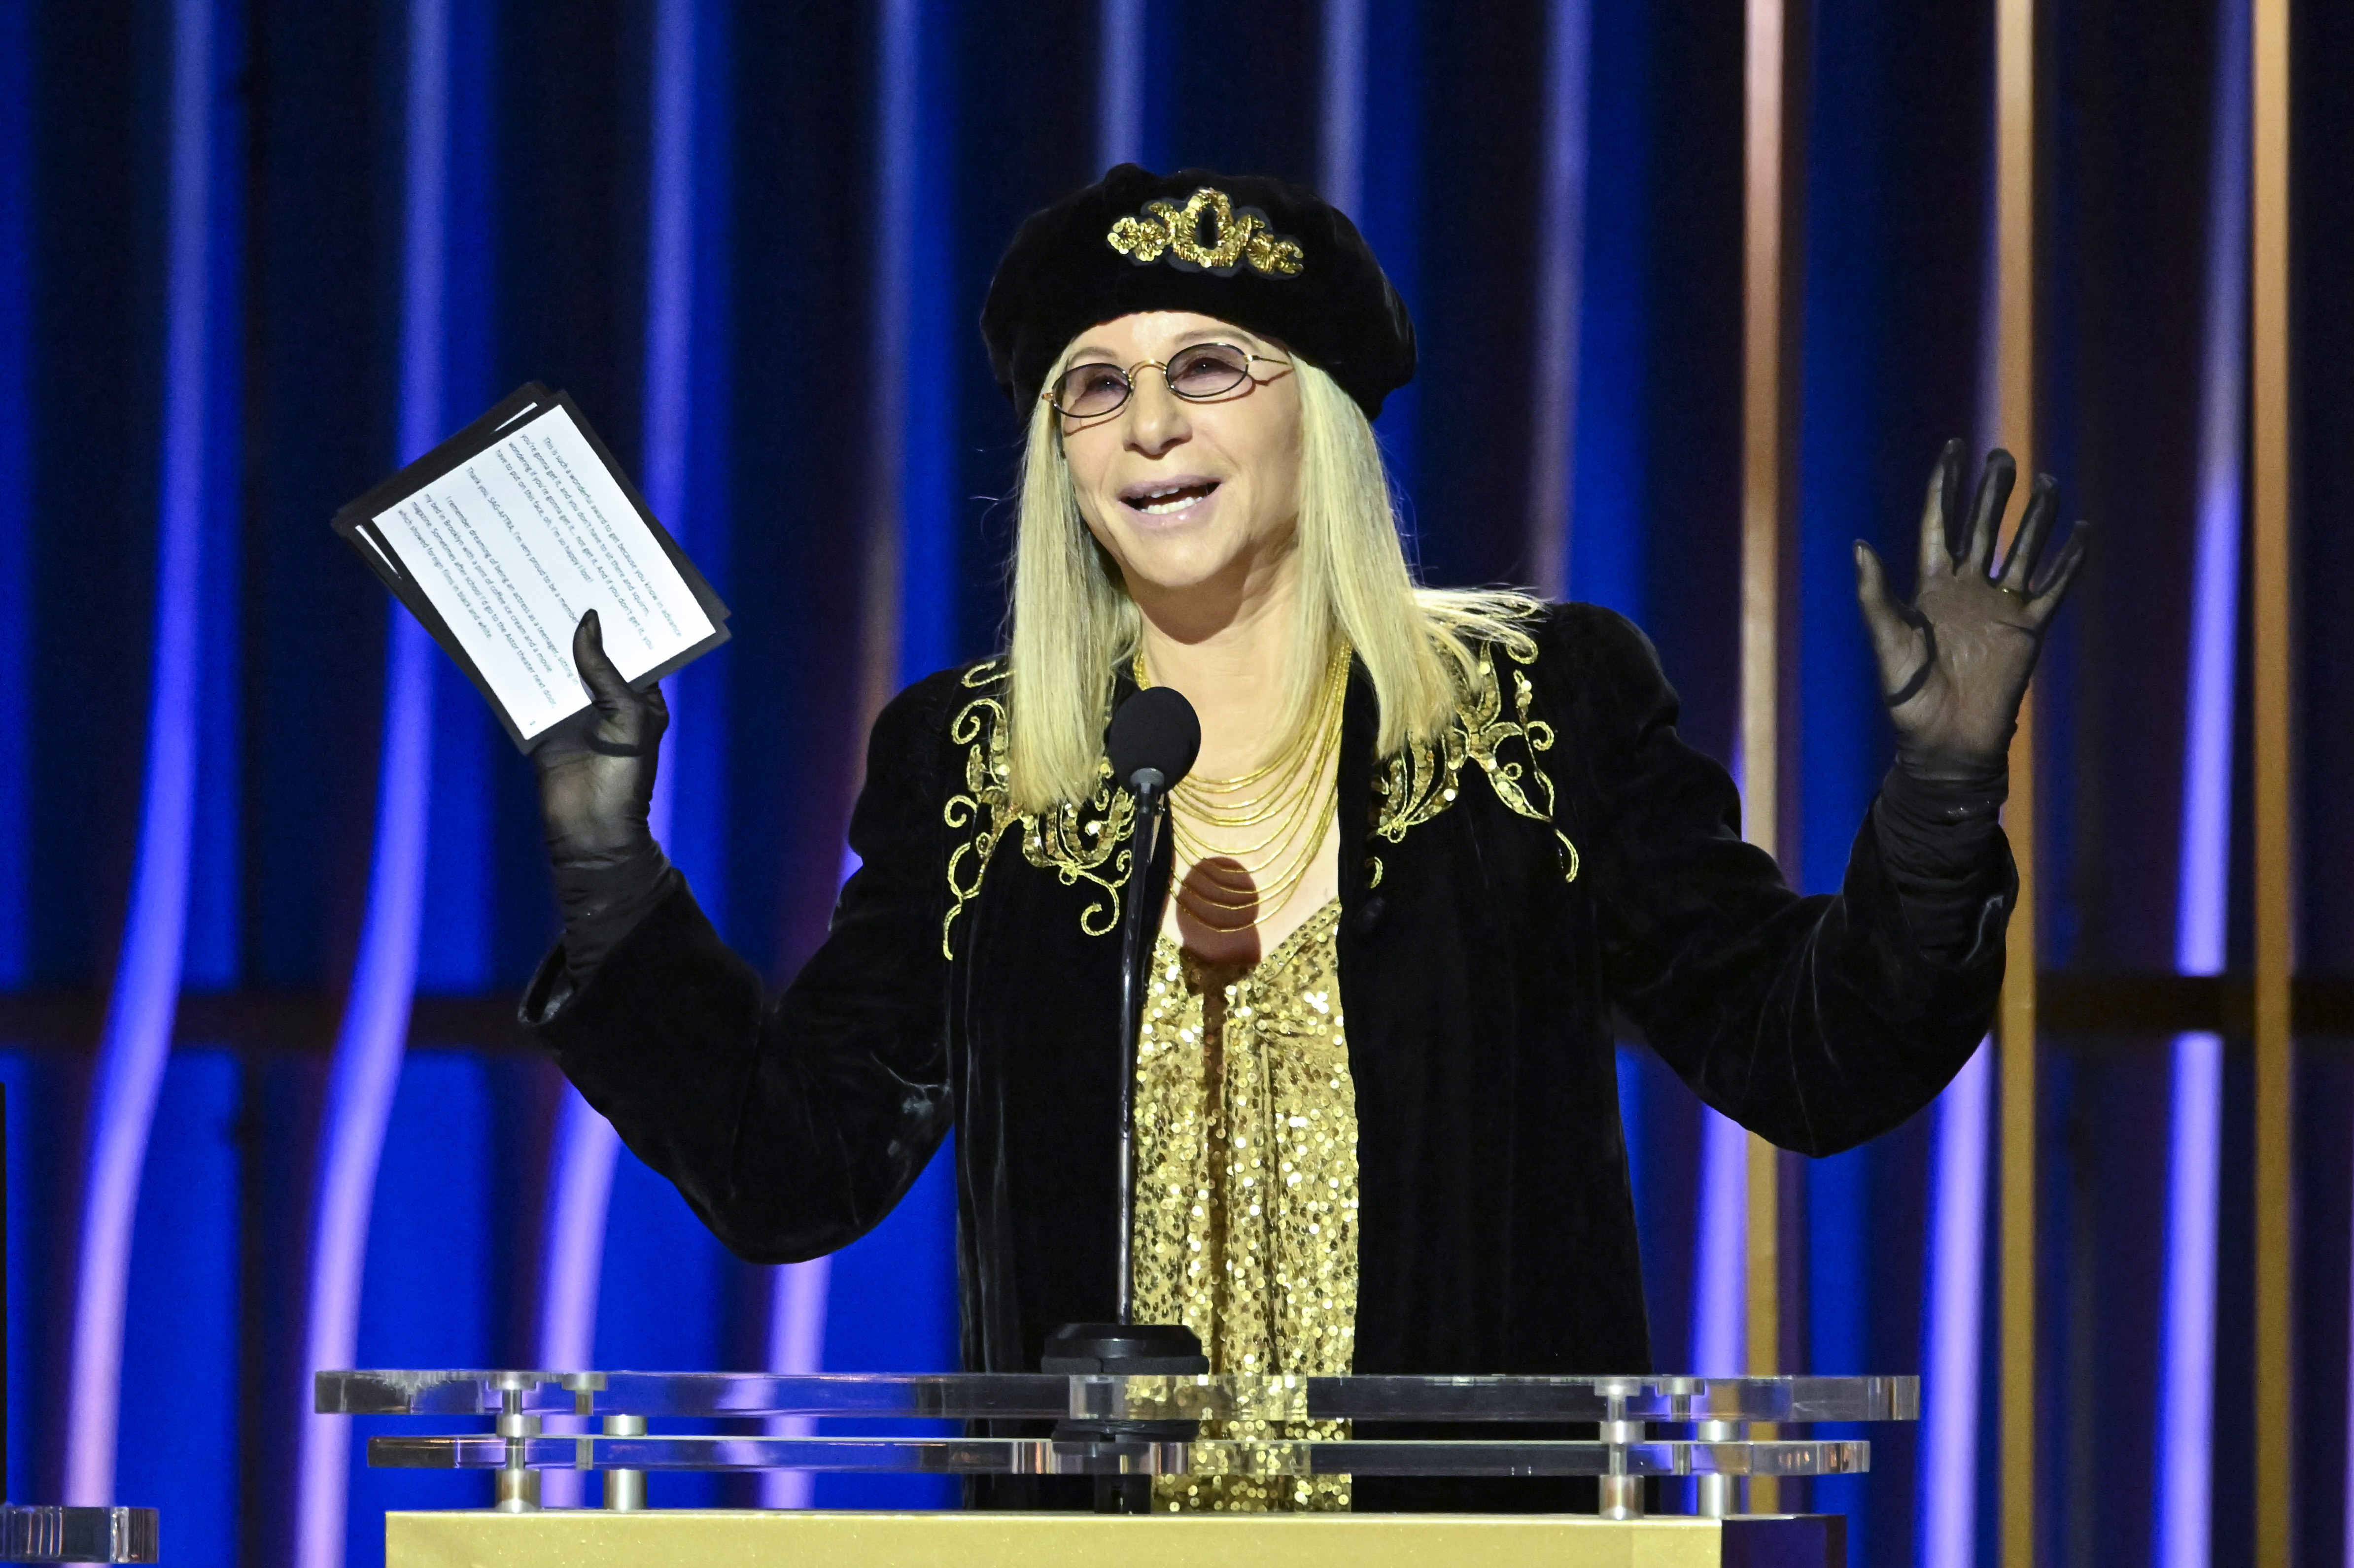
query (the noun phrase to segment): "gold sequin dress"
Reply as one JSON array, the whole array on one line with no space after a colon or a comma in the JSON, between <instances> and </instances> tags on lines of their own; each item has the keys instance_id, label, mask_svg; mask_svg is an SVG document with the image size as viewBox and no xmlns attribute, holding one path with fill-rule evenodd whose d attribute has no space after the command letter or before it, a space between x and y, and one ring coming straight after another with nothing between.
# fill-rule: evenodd
<instances>
[{"instance_id":1,"label":"gold sequin dress","mask_svg":"<svg viewBox=\"0 0 2354 1568\"><path fill-rule=\"evenodd\" d=\"M1341 1374L1351 1371L1357 1288L1358 1174L1355 1115L1333 941L1341 908L1329 901L1257 965L1211 966L1163 937L1156 942L1139 1042L1136 1117L1139 1192L1134 1245L1138 1320L1183 1323L1201 1338L1214 1373ZM1153 1489L1156 1510L1343 1510L1351 1506L1348 1477L1275 1478L1234 1475L1159 1477ZM1205 1421L1202 1437L1343 1437L1344 1423Z\"/></svg>"}]
</instances>

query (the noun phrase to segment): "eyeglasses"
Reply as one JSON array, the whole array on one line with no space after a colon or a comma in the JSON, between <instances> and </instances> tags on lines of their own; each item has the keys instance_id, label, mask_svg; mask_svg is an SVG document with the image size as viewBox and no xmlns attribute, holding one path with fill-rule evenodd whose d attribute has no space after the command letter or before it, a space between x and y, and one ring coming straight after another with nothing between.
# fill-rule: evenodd
<instances>
[{"instance_id":1,"label":"eyeglasses","mask_svg":"<svg viewBox=\"0 0 2354 1568\"><path fill-rule=\"evenodd\" d=\"M1109 364L1092 363L1071 366L1041 396L1066 418L1096 418L1116 412L1129 399L1136 373L1148 366L1162 369L1166 387L1175 396L1192 401L1209 400L1233 392L1249 379L1253 363L1288 366L1291 362L1261 355L1230 344L1206 343L1184 347L1166 361L1142 359L1124 371Z\"/></svg>"}]
</instances>

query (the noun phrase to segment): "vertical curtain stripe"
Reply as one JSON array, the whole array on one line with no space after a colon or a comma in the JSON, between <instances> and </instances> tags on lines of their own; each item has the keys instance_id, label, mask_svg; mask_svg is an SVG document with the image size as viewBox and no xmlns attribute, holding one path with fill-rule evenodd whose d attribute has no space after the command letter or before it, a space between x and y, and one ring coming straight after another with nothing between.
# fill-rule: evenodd
<instances>
[{"instance_id":1,"label":"vertical curtain stripe","mask_svg":"<svg viewBox=\"0 0 2354 1568\"><path fill-rule=\"evenodd\" d=\"M596 1319L610 1200L619 1140L610 1122L592 1108L567 1084L558 1118L553 1160L554 1171L543 1252L543 1294L536 1362L559 1371L590 1370L594 1364Z\"/></svg>"},{"instance_id":2,"label":"vertical curtain stripe","mask_svg":"<svg viewBox=\"0 0 2354 1568\"><path fill-rule=\"evenodd\" d=\"M878 25L870 309L875 371L870 393L868 499L870 520L863 641L861 714L870 723L896 688L900 673L901 602L907 550L904 511L911 287L919 48L920 0L884 0L877 16Z\"/></svg>"},{"instance_id":3,"label":"vertical curtain stripe","mask_svg":"<svg viewBox=\"0 0 2354 1568\"><path fill-rule=\"evenodd\" d=\"M2342 1563L2354 1565L2354 1311L2348 1314L2348 1360L2349 1385L2345 1409L2345 1440L2346 1467L2343 1496L2346 1499Z\"/></svg>"},{"instance_id":4,"label":"vertical curtain stripe","mask_svg":"<svg viewBox=\"0 0 2354 1568\"><path fill-rule=\"evenodd\" d=\"M612 1126L567 1082L562 1090L553 1146L541 1260L541 1295L535 1364L559 1371L590 1370L596 1363L596 1332L607 1228L620 1140ZM543 1477L543 1504L564 1507L589 1500L586 1481L577 1471L550 1471Z\"/></svg>"},{"instance_id":5,"label":"vertical curtain stripe","mask_svg":"<svg viewBox=\"0 0 2354 1568\"><path fill-rule=\"evenodd\" d=\"M310 1410L310 1372L354 1365L366 1237L381 1149L404 1053L420 929L430 752L431 637L404 614L392 628L375 854L360 948L335 1048L322 1128L308 1299L309 1318L298 1397L303 1413ZM347 1418L305 1415L300 1464L298 1561L305 1568L331 1568L342 1559L350 1427Z\"/></svg>"},{"instance_id":6,"label":"vertical curtain stripe","mask_svg":"<svg viewBox=\"0 0 2354 1568\"><path fill-rule=\"evenodd\" d=\"M32 772L29 730L31 665L27 583L31 568L30 533L30 189L32 172L31 6L0 6L0 865L24 867L28 839L27 799ZM23 984L27 955L27 876L0 877L0 987Z\"/></svg>"},{"instance_id":7,"label":"vertical curtain stripe","mask_svg":"<svg viewBox=\"0 0 2354 1568\"><path fill-rule=\"evenodd\" d=\"M645 324L642 481L649 505L675 535L683 529L686 494L688 400L693 310L695 210L693 115L696 40L695 0L661 0L655 8L651 102L651 163Z\"/></svg>"},{"instance_id":8,"label":"vertical curtain stripe","mask_svg":"<svg viewBox=\"0 0 2354 1568\"><path fill-rule=\"evenodd\" d=\"M1322 68L1320 164L1320 193L1327 201L1353 217L1360 214L1364 160L1363 108L1365 96L1368 0L1324 0L1322 17Z\"/></svg>"},{"instance_id":9,"label":"vertical curtain stripe","mask_svg":"<svg viewBox=\"0 0 2354 1568\"><path fill-rule=\"evenodd\" d=\"M766 1360L770 1370L781 1373L804 1374L823 1371L823 1353L832 1261L828 1255L771 1270L771 1299ZM812 1496L815 1475L807 1471L772 1471L762 1473L759 1489L761 1506L774 1508L808 1508ZM765 1423L768 1434L779 1436L807 1436L815 1434L816 1421L810 1417L779 1417Z\"/></svg>"},{"instance_id":10,"label":"vertical curtain stripe","mask_svg":"<svg viewBox=\"0 0 2354 1568\"><path fill-rule=\"evenodd\" d=\"M296 1552L301 1568L333 1568L343 1559L351 1423L310 1414L310 1372L354 1364L366 1235L379 1158L405 1047L420 935L431 752L432 640L419 622L396 608L391 616L375 853L359 947L334 1054L322 1127L307 1304L309 1315L298 1397L302 1429L297 1490ZM398 455L405 462L430 449L442 425L442 321L449 159L449 0L409 0Z\"/></svg>"},{"instance_id":11,"label":"vertical curtain stripe","mask_svg":"<svg viewBox=\"0 0 2354 1568\"><path fill-rule=\"evenodd\" d=\"M1989 1080L1994 1052L1983 1042L1936 1103L1931 1187L1917 1554L1920 1568L1976 1568L1985 1235L1988 1158Z\"/></svg>"},{"instance_id":12,"label":"vertical curtain stripe","mask_svg":"<svg viewBox=\"0 0 2354 1568\"><path fill-rule=\"evenodd\" d=\"M2202 336L2196 537L2182 806L2176 961L2185 974L2221 974L2226 962L2233 727L2242 535L2249 197L2249 37L2245 5L2228 0L2218 7L2205 309ZM2217 1243L2221 1152L2222 1041L2212 1033L2190 1033L2174 1040L2161 1355L2156 1560L2161 1568L2203 1568L2211 1557Z\"/></svg>"},{"instance_id":13,"label":"vertical curtain stripe","mask_svg":"<svg viewBox=\"0 0 2354 1568\"><path fill-rule=\"evenodd\" d=\"M693 0L661 0L653 16L642 457L641 480L648 505L683 544L688 544L688 433L694 313L695 5ZM541 1364L568 1371L593 1366L606 1227L619 1140L611 1125L567 1086L555 1138L542 1265L542 1311L537 1340ZM651 811L651 829L657 841L670 843L679 750L675 736L685 718L678 679L666 686L673 722ZM578 1477L551 1473L544 1496L550 1505L578 1500Z\"/></svg>"},{"instance_id":14,"label":"vertical curtain stripe","mask_svg":"<svg viewBox=\"0 0 2354 1568\"><path fill-rule=\"evenodd\" d=\"M649 192L641 478L648 505L684 545L690 530L686 512L687 430L693 298L694 205L692 144L695 38L694 0L663 0L655 6L651 101L651 188ZM669 840L676 769L659 769L651 822L657 840ZM673 705L673 729L684 715L677 707L680 682L673 680L664 690ZM673 761L678 756L675 742L668 747Z\"/></svg>"},{"instance_id":15,"label":"vertical curtain stripe","mask_svg":"<svg viewBox=\"0 0 2354 1568\"><path fill-rule=\"evenodd\" d=\"M890 126L893 143L899 280L898 532L901 545L897 614L898 643L895 689L951 663L963 653L958 614L960 543L957 514L958 405L938 371L946 346L968 343L971 318L949 306L955 250L947 224L925 221L924 215L953 209L959 195L948 172L956 157L958 87L948 46L962 7L943 0L911 4L907 37L895 49Z\"/></svg>"},{"instance_id":16,"label":"vertical curtain stripe","mask_svg":"<svg viewBox=\"0 0 2354 1568\"><path fill-rule=\"evenodd\" d=\"M2232 795L2232 761L2243 514L2248 238L2248 35L2243 5L2219 5L2216 111L2211 172L2209 255L2201 356L2196 542L2177 949L2178 968L2185 974L2220 974L2225 967Z\"/></svg>"},{"instance_id":17,"label":"vertical curtain stripe","mask_svg":"<svg viewBox=\"0 0 2354 1568\"><path fill-rule=\"evenodd\" d=\"M1747 1371L1749 1337L1746 1241L1751 1222L1748 1135L1737 1124L1703 1107L1701 1191L1695 1234L1691 1361L1695 1373L1722 1374ZM1752 688L1758 677L1749 601L1757 574L1752 567L1754 520L1744 516L1741 720L1734 733L1732 771L1743 800L1746 835L1772 849L1776 822L1772 703L1767 704L1762 729L1755 718ZM1778 113L1782 79L1780 8L1751 0L1744 12L1744 179L1752 208L1759 199L1756 160L1779 158L1779 138L1760 139L1757 120L1770 109ZM1755 376L1760 302L1745 291L1744 356ZM1769 362L1778 355L1778 306L1767 304L1765 318ZM1767 742L1755 789L1749 770L1756 740ZM1769 163L1766 195L1778 203L1778 167ZM1755 391L1744 391L1744 421L1756 419ZM1754 231L1767 219L1753 209L1744 217L1755 249ZM1774 230L1774 272L1768 281L1779 277L1778 230ZM1552 564L1553 571L1565 578L1566 559ZM1756 282L1744 272L1744 289L1753 292ZM1769 660L1766 689L1773 689ZM1761 61L1768 73L1760 82Z\"/></svg>"},{"instance_id":18,"label":"vertical curtain stripe","mask_svg":"<svg viewBox=\"0 0 2354 1568\"><path fill-rule=\"evenodd\" d=\"M1735 1375L1744 1371L1744 1243L1747 1210L1747 1133L1738 1124L1703 1106L1700 1210L1697 1222L1690 1371L1697 1375Z\"/></svg>"},{"instance_id":19,"label":"vertical curtain stripe","mask_svg":"<svg viewBox=\"0 0 2354 1568\"><path fill-rule=\"evenodd\" d=\"M205 498L214 64L212 0L177 0L173 16L166 332L154 636L146 770L136 869L89 1113L67 1428L66 1500L95 1505L112 1501L125 1295L138 1186L171 1040L183 955L195 806L198 637L197 596Z\"/></svg>"},{"instance_id":20,"label":"vertical curtain stripe","mask_svg":"<svg viewBox=\"0 0 2354 1568\"><path fill-rule=\"evenodd\" d=\"M1143 53L1146 0L1099 0L1097 173L1100 173L1122 162L1141 161L1144 154L1144 107Z\"/></svg>"},{"instance_id":21,"label":"vertical curtain stripe","mask_svg":"<svg viewBox=\"0 0 2354 1568\"><path fill-rule=\"evenodd\" d=\"M1531 509L1528 560L1534 587L1550 598L1565 595L1568 585L1584 248L1591 18L1588 0L1552 0L1548 6L1536 325L1532 380Z\"/></svg>"},{"instance_id":22,"label":"vertical curtain stripe","mask_svg":"<svg viewBox=\"0 0 2354 1568\"><path fill-rule=\"evenodd\" d=\"M2211 1557L2211 1453L2215 1323L2216 1255L2221 1126L2222 1042L2213 1033L2185 1033L2173 1040L2158 1402L2156 1547L2152 1556L2160 1568L2203 1568Z\"/></svg>"},{"instance_id":23,"label":"vertical curtain stripe","mask_svg":"<svg viewBox=\"0 0 2354 1568\"><path fill-rule=\"evenodd\" d=\"M907 522L908 397L917 169L922 13L920 0L886 0L877 15L870 319L876 369L869 404L869 534L861 673L862 715L870 722L902 679ZM829 1306L830 1265L820 1259L816 1265L771 1270L768 1358L779 1370L820 1371ZM763 1477L761 1495L770 1506L808 1506L811 1478L797 1475ZM856 863L845 849L844 876Z\"/></svg>"},{"instance_id":24,"label":"vertical curtain stripe","mask_svg":"<svg viewBox=\"0 0 2354 1568\"><path fill-rule=\"evenodd\" d=\"M2296 706L2298 667L2296 444L2300 402L2296 299L2301 288L2295 215L2303 198L2291 179L2297 155L2291 101L2309 89L2344 79L2343 67L2295 71L2292 33L2339 14L2336 6L2298 7L2289 0L2253 0L2251 21L2251 841L2253 1099L2253 1561L2269 1568L2292 1562L2295 1545L2296 1243L2294 1210L2298 1087L2293 993L2299 922L2296 760L2306 741ZM2343 245L2325 238L2312 251L2333 256ZM2335 472L2341 465L2325 457L2313 469Z\"/></svg>"},{"instance_id":25,"label":"vertical curtain stripe","mask_svg":"<svg viewBox=\"0 0 2354 1568\"><path fill-rule=\"evenodd\" d=\"M1924 1453L1919 1552L1922 1568L1975 1568L1981 1362L1984 1350L1985 1207L1991 1147L1982 1075L1993 1052L1985 1043L1937 1103L1928 1248L1932 1284L1925 1329L1927 1368L1923 1394ZM1999 440L2001 397L2000 229L1990 220L1983 233L1974 448L1983 452ZM1986 198L1990 215L1997 197L1991 172Z\"/></svg>"}]
</instances>

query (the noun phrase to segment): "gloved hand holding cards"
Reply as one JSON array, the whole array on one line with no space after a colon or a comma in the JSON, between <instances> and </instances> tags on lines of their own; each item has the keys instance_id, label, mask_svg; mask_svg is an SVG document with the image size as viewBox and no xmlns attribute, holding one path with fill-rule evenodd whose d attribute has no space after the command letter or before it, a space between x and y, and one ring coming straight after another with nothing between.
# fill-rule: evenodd
<instances>
[{"instance_id":1,"label":"gloved hand holding cards","mask_svg":"<svg viewBox=\"0 0 2354 1568\"><path fill-rule=\"evenodd\" d=\"M334 528L446 649L491 703L512 738L525 751L590 703L574 662L573 636L585 611L598 610L606 654L631 684L642 689L726 641L727 609L632 489L569 397L534 383L517 389L472 425L338 511Z\"/></svg>"}]
</instances>

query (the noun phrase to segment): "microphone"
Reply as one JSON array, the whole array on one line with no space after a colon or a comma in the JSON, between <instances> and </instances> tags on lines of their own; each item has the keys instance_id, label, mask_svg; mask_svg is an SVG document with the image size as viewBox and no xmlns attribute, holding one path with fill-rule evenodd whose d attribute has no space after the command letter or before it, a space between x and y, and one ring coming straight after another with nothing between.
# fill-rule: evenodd
<instances>
[{"instance_id":1,"label":"microphone","mask_svg":"<svg viewBox=\"0 0 2354 1568\"><path fill-rule=\"evenodd\" d=\"M1108 754L1115 780L1142 797L1170 790L1186 776L1198 755L1201 738L1199 719L1188 699L1172 688L1155 686L1138 691L1116 711L1108 734Z\"/></svg>"},{"instance_id":2,"label":"microphone","mask_svg":"<svg viewBox=\"0 0 2354 1568\"><path fill-rule=\"evenodd\" d=\"M1187 775L1198 754L1201 736L1198 716L1184 695L1168 687L1150 687L1133 694L1115 713L1107 736L1107 752L1116 783L1130 791L1136 803L1121 944L1116 1322L1065 1324L1049 1334L1040 1367L1047 1374L1206 1374L1210 1366L1196 1334L1181 1324L1136 1325L1133 1309L1133 1235L1136 1177L1134 1141L1136 1054L1149 932L1158 927L1158 908L1148 908L1150 877L1169 792ZM1188 1441L1197 1434L1197 1422L1066 1418L1055 1429L1057 1441L1102 1446L1108 1457L1140 1441ZM1144 1513L1151 1509L1150 1475L1097 1474L1095 1504L1099 1513Z\"/></svg>"}]
</instances>

